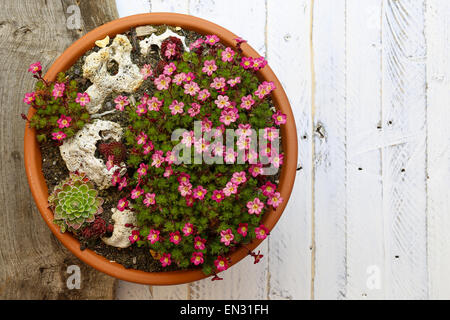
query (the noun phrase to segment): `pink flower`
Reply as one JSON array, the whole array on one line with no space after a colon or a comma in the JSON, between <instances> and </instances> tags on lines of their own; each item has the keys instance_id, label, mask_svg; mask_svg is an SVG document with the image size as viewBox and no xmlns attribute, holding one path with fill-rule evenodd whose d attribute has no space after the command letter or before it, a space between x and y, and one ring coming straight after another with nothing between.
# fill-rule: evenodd
<instances>
[{"instance_id":1,"label":"pink flower","mask_svg":"<svg viewBox=\"0 0 450 320\"><path fill-rule=\"evenodd\" d=\"M194 198L190 195L189 195L185 197L186 205L186 206L191 207L193 206L194 202Z\"/></svg>"},{"instance_id":2,"label":"pink flower","mask_svg":"<svg viewBox=\"0 0 450 320\"><path fill-rule=\"evenodd\" d=\"M208 150L209 146L209 145L204 138L199 138L201 139L197 139L194 143L194 145L196 153L200 154L207 151L205 150Z\"/></svg>"},{"instance_id":3,"label":"pink flower","mask_svg":"<svg viewBox=\"0 0 450 320\"><path fill-rule=\"evenodd\" d=\"M182 230L184 234L184 236L188 236L192 234L193 234L194 231L193 226L191 223L186 223L183 228Z\"/></svg>"},{"instance_id":4,"label":"pink flower","mask_svg":"<svg viewBox=\"0 0 450 320\"><path fill-rule=\"evenodd\" d=\"M204 40L201 38L200 38L196 40L192 43L191 44L189 48L190 48L190 50L194 49L194 48L198 49L203 44Z\"/></svg>"},{"instance_id":5,"label":"pink flower","mask_svg":"<svg viewBox=\"0 0 450 320\"><path fill-rule=\"evenodd\" d=\"M249 171L252 176L255 177L264 173L263 172L262 164L255 164L250 166Z\"/></svg>"},{"instance_id":6,"label":"pink flower","mask_svg":"<svg viewBox=\"0 0 450 320\"><path fill-rule=\"evenodd\" d=\"M168 76L172 75L175 70L177 69L174 63L172 62L164 66L164 69L163 74L168 75Z\"/></svg>"},{"instance_id":7,"label":"pink flower","mask_svg":"<svg viewBox=\"0 0 450 320\"><path fill-rule=\"evenodd\" d=\"M275 168L279 168L283 163L284 156L282 155L284 154L277 154L272 157L271 156L270 162Z\"/></svg>"},{"instance_id":8,"label":"pink flower","mask_svg":"<svg viewBox=\"0 0 450 320\"><path fill-rule=\"evenodd\" d=\"M181 114L184 112L184 103L182 102L178 102L177 100L173 100L173 102L169 106L172 115Z\"/></svg>"},{"instance_id":9,"label":"pink flower","mask_svg":"<svg viewBox=\"0 0 450 320\"><path fill-rule=\"evenodd\" d=\"M247 69L252 68L253 64L253 58L251 57L242 57L242 59L240 63L241 66L245 69Z\"/></svg>"},{"instance_id":10,"label":"pink flower","mask_svg":"<svg viewBox=\"0 0 450 320\"><path fill-rule=\"evenodd\" d=\"M244 237L246 237L248 230L248 223L240 223L238 227L237 232L243 236Z\"/></svg>"},{"instance_id":11,"label":"pink flower","mask_svg":"<svg viewBox=\"0 0 450 320\"><path fill-rule=\"evenodd\" d=\"M259 215L264 207L264 203L258 198L254 198L254 200L247 203L248 213L251 214Z\"/></svg>"},{"instance_id":12,"label":"pink flower","mask_svg":"<svg viewBox=\"0 0 450 320\"><path fill-rule=\"evenodd\" d=\"M229 102L229 98L228 96L218 95L217 99L214 101L218 108L221 109L229 107L232 104Z\"/></svg>"},{"instance_id":13,"label":"pink flower","mask_svg":"<svg viewBox=\"0 0 450 320\"><path fill-rule=\"evenodd\" d=\"M236 129L236 134L240 136L250 136L252 133L251 129L251 125L249 124L239 124L238 127L237 131Z\"/></svg>"},{"instance_id":14,"label":"pink flower","mask_svg":"<svg viewBox=\"0 0 450 320\"><path fill-rule=\"evenodd\" d=\"M143 163L141 163L137 171L139 177L142 177L146 175L148 171L148 165L147 165Z\"/></svg>"},{"instance_id":15,"label":"pink flower","mask_svg":"<svg viewBox=\"0 0 450 320\"><path fill-rule=\"evenodd\" d=\"M219 37L216 35L206 35L206 38L205 43L207 43L207 44L212 46L216 44L216 43L220 41Z\"/></svg>"},{"instance_id":16,"label":"pink flower","mask_svg":"<svg viewBox=\"0 0 450 320\"><path fill-rule=\"evenodd\" d=\"M136 138L137 144L139 145L143 144L142 145L146 143L147 141L147 135L143 132L141 132Z\"/></svg>"},{"instance_id":17,"label":"pink flower","mask_svg":"<svg viewBox=\"0 0 450 320\"><path fill-rule=\"evenodd\" d=\"M72 118L64 115L61 115L61 116L57 121L59 128L66 128L70 126L71 119Z\"/></svg>"},{"instance_id":18,"label":"pink flower","mask_svg":"<svg viewBox=\"0 0 450 320\"><path fill-rule=\"evenodd\" d=\"M119 192L120 191L127 186L127 179L128 178L124 177L120 180L118 187Z\"/></svg>"},{"instance_id":19,"label":"pink flower","mask_svg":"<svg viewBox=\"0 0 450 320\"><path fill-rule=\"evenodd\" d=\"M41 71L42 69L42 67L39 61L34 63L33 63L29 66L28 71L29 72L33 72L31 73L35 74Z\"/></svg>"},{"instance_id":20,"label":"pink flower","mask_svg":"<svg viewBox=\"0 0 450 320\"><path fill-rule=\"evenodd\" d=\"M119 182L121 178L120 177L120 171L118 170L116 170L113 174L111 182L112 186L116 186Z\"/></svg>"},{"instance_id":21,"label":"pink flower","mask_svg":"<svg viewBox=\"0 0 450 320\"><path fill-rule=\"evenodd\" d=\"M53 97L56 99L63 96L63 95L65 88L65 84L63 83L55 83L54 86L52 93Z\"/></svg>"},{"instance_id":22,"label":"pink flower","mask_svg":"<svg viewBox=\"0 0 450 320\"><path fill-rule=\"evenodd\" d=\"M35 101L35 92L30 92L32 93L26 93L24 98L23 101L25 103L29 105L34 101Z\"/></svg>"},{"instance_id":23,"label":"pink flower","mask_svg":"<svg viewBox=\"0 0 450 320\"><path fill-rule=\"evenodd\" d=\"M248 41L241 38L242 37L239 37L232 39L236 41L236 44L240 44L245 43Z\"/></svg>"},{"instance_id":24,"label":"pink flower","mask_svg":"<svg viewBox=\"0 0 450 320\"><path fill-rule=\"evenodd\" d=\"M106 162L106 167L108 171L111 170L114 165L114 157L115 156L112 155L108 156L108 160Z\"/></svg>"},{"instance_id":25,"label":"pink flower","mask_svg":"<svg viewBox=\"0 0 450 320\"><path fill-rule=\"evenodd\" d=\"M181 241L182 239L179 231L175 231L177 232L171 232L170 235L170 242L175 243L173 244L178 245Z\"/></svg>"},{"instance_id":26,"label":"pink flower","mask_svg":"<svg viewBox=\"0 0 450 320\"><path fill-rule=\"evenodd\" d=\"M262 68L266 66L267 64L267 62L264 57L253 58L253 63L252 68L256 71L257 71Z\"/></svg>"},{"instance_id":27,"label":"pink flower","mask_svg":"<svg viewBox=\"0 0 450 320\"><path fill-rule=\"evenodd\" d=\"M125 198L123 198L118 201L117 209L120 211L124 211L125 209L128 205L128 200Z\"/></svg>"},{"instance_id":28,"label":"pink flower","mask_svg":"<svg viewBox=\"0 0 450 320\"><path fill-rule=\"evenodd\" d=\"M171 265L171 254L169 253L163 253L162 258L161 256L160 261L163 267L165 267Z\"/></svg>"},{"instance_id":29,"label":"pink flower","mask_svg":"<svg viewBox=\"0 0 450 320\"><path fill-rule=\"evenodd\" d=\"M206 73L209 76L211 76L213 72L217 70L217 64L216 66L215 61L214 59L212 60L206 60L204 61L204 65L202 69L202 72Z\"/></svg>"},{"instance_id":30,"label":"pink flower","mask_svg":"<svg viewBox=\"0 0 450 320\"><path fill-rule=\"evenodd\" d=\"M212 123L207 117L204 117L204 118L201 123L201 131L204 132L209 132L211 131Z\"/></svg>"},{"instance_id":31,"label":"pink flower","mask_svg":"<svg viewBox=\"0 0 450 320\"><path fill-rule=\"evenodd\" d=\"M234 238L234 236L231 229L226 229L228 230L222 230L220 233L221 236L221 240L219 240L227 246L229 246L233 240Z\"/></svg>"},{"instance_id":32,"label":"pink flower","mask_svg":"<svg viewBox=\"0 0 450 320\"><path fill-rule=\"evenodd\" d=\"M161 106L163 102L161 101L156 97L153 97L147 101L148 110L151 111L159 111Z\"/></svg>"},{"instance_id":33,"label":"pink flower","mask_svg":"<svg viewBox=\"0 0 450 320\"><path fill-rule=\"evenodd\" d=\"M154 147L152 142L150 140L148 143L143 146L143 154L146 155L152 151Z\"/></svg>"},{"instance_id":34,"label":"pink flower","mask_svg":"<svg viewBox=\"0 0 450 320\"><path fill-rule=\"evenodd\" d=\"M196 236L194 239L194 248L197 250L204 250L205 248L206 239L202 239L200 236Z\"/></svg>"},{"instance_id":35,"label":"pink flower","mask_svg":"<svg viewBox=\"0 0 450 320\"><path fill-rule=\"evenodd\" d=\"M182 174L181 172L177 178L177 180L180 184L183 183L188 183L190 179L190 175L186 173L182 172Z\"/></svg>"},{"instance_id":36,"label":"pink flower","mask_svg":"<svg viewBox=\"0 0 450 320\"><path fill-rule=\"evenodd\" d=\"M147 237L147 241L148 240L153 244L159 241L160 237L160 232L159 230L151 229Z\"/></svg>"},{"instance_id":37,"label":"pink flower","mask_svg":"<svg viewBox=\"0 0 450 320\"><path fill-rule=\"evenodd\" d=\"M159 77L154 80L154 84L156 85L158 91L159 90L164 90L168 89L171 81L171 78L162 74Z\"/></svg>"},{"instance_id":38,"label":"pink flower","mask_svg":"<svg viewBox=\"0 0 450 320\"><path fill-rule=\"evenodd\" d=\"M147 106L144 104L139 104L136 108L136 113L140 116L147 113Z\"/></svg>"},{"instance_id":39,"label":"pink flower","mask_svg":"<svg viewBox=\"0 0 450 320\"><path fill-rule=\"evenodd\" d=\"M165 159L163 155L163 151L159 150L158 151L154 151L156 152L152 155L152 162L151 166L158 168L164 163Z\"/></svg>"},{"instance_id":40,"label":"pink flower","mask_svg":"<svg viewBox=\"0 0 450 320\"><path fill-rule=\"evenodd\" d=\"M166 154L165 161L170 165L176 161L177 160L176 155L175 153L171 151L167 151Z\"/></svg>"},{"instance_id":41,"label":"pink flower","mask_svg":"<svg viewBox=\"0 0 450 320\"><path fill-rule=\"evenodd\" d=\"M223 50L221 54L222 58L222 61L226 62L230 62L233 61L233 56L234 58L235 52L229 47L227 47L224 51Z\"/></svg>"},{"instance_id":42,"label":"pink flower","mask_svg":"<svg viewBox=\"0 0 450 320\"><path fill-rule=\"evenodd\" d=\"M90 101L90 97L89 97L88 93L84 92L86 93L77 93L77 98L74 100L82 106L86 106Z\"/></svg>"},{"instance_id":43,"label":"pink flower","mask_svg":"<svg viewBox=\"0 0 450 320\"><path fill-rule=\"evenodd\" d=\"M194 96L200 91L200 88L196 82L192 81L191 82L184 84L184 93L189 95Z\"/></svg>"},{"instance_id":44,"label":"pink flower","mask_svg":"<svg viewBox=\"0 0 450 320\"><path fill-rule=\"evenodd\" d=\"M198 187L193 190L193 197L196 199L203 200L207 192L207 190L200 185Z\"/></svg>"},{"instance_id":45,"label":"pink flower","mask_svg":"<svg viewBox=\"0 0 450 320\"><path fill-rule=\"evenodd\" d=\"M228 264L227 259L221 256L217 256L219 257L214 261L214 263L216 267L217 271L224 271L228 269Z\"/></svg>"},{"instance_id":46,"label":"pink flower","mask_svg":"<svg viewBox=\"0 0 450 320\"><path fill-rule=\"evenodd\" d=\"M262 224L259 227L255 228L255 232L257 240L258 239L264 239L270 234L268 229Z\"/></svg>"},{"instance_id":47,"label":"pink flower","mask_svg":"<svg viewBox=\"0 0 450 320\"><path fill-rule=\"evenodd\" d=\"M253 105L256 102L253 99L251 93L250 95L244 96L241 99L241 105L240 103L241 108L245 109L250 110L250 109Z\"/></svg>"},{"instance_id":48,"label":"pink flower","mask_svg":"<svg viewBox=\"0 0 450 320\"><path fill-rule=\"evenodd\" d=\"M191 262L196 266L204 263L203 253L201 252L193 252L191 259Z\"/></svg>"},{"instance_id":49,"label":"pink flower","mask_svg":"<svg viewBox=\"0 0 450 320\"><path fill-rule=\"evenodd\" d=\"M60 131L56 132L53 132L52 135L52 139L57 141L61 141L67 137L67 136L64 132Z\"/></svg>"},{"instance_id":50,"label":"pink flower","mask_svg":"<svg viewBox=\"0 0 450 320\"><path fill-rule=\"evenodd\" d=\"M276 125L281 125L286 123L286 120L287 116L280 111L278 110L277 112L272 115L272 119L273 119Z\"/></svg>"},{"instance_id":51,"label":"pink flower","mask_svg":"<svg viewBox=\"0 0 450 320\"><path fill-rule=\"evenodd\" d=\"M185 145L187 147L191 147L191 146L193 142L194 136L194 132L192 131L185 131L184 133L183 131L181 143Z\"/></svg>"},{"instance_id":52,"label":"pink flower","mask_svg":"<svg viewBox=\"0 0 450 320\"><path fill-rule=\"evenodd\" d=\"M115 108L120 111L123 111L125 106L129 105L130 102L126 96L119 95L114 101L116 104Z\"/></svg>"},{"instance_id":53,"label":"pink flower","mask_svg":"<svg viewBox=\"0 0 450 320\"><path fill-rule=\"evenodd\" d=\"M155 194L153 193L147 193L146 192L145 197L143 201L144 205L146 205L148 208L150 205L154 205L156 203L155 198Z\"/></svg>"},{"instance_id":54,"label":"pink flower","mask_svg":"<svg viewBox=\"0 0 450 320\"><path fill-rule=\"evenodd\" d=\"M234 172L231 179L231 182L237 185L242 184L240 183L245 183L247 180L245 171L242 171L238 172Z\"/></svg>"},{"instance_id":55,"label":"pink flower","mask_svg":"<svg viewBox=\"0 0 450 320\"><path fill-rule=\"evenodd\" d=\"M179 191L182 197L190 196L192 193L192 184L189 182L182 182L178 187L178 191Z\"/></svg>"},{"instance_id":56,"label":"pink flower","mask_svg":"<svg viewBox=\"0 0 450 320\"><path fill-rule=\"evenodd\" d=\"M186 78L186 74L183 72L176 74L173 79L173 83L175 83L177 85L181 85L182 83Z\"/></svg>"},{"instance_id":57,"label":"pink flower","mask_svg":"<svg viewBox=\"0 0 450 320\"><path fill-rule=\"evenodd\" d=\"M223 156L224 147L222 143L219 141L217 141L210 145L210 147L214 156L221 157ZM234 160L233 161L234 163Z\"/></svg>"},{"instance_id":58,"label":"pink flower","mask_svg":"<svg viewBox=\"0 0 450 320\"><path fill-rule=\"evenodd\" d=\"M129 240L132 244L136 242L137 241L141 240L139 233L139 230L133 230L131 236L129 236Z\"/></svg>"},{"instance_id":59,"label":"pink flower","mask_svg":"<svg viewBox=\"0 0 450 320\"><path fill-rule=\"evenodd\" d=\"M239 118L239 114L236 111L232 110L222 110L219 120L227 126L234 122Z\"/></svg>"},{"instance_id":60,"label":"pink flower","mask_svg":"<svg viewBox=\"0 0 450 320\"><path fill-rule=\"evenodd\" d=\"M140 71L140 72L142 75L144 80L145 80L152 76L153 72L151 68L151 65L147 64L145 64Z\"/></svg>"},{"instance_id":61,"label":"pink flower","mask_svg":"<svg viewBox=\"0 0 450 320\"><path fill-rule=\"evenodd\" d=\"M237 144L239 150L248 150L250 148L251 142L251 137L241 136L240 136L236 144Z\"/></svg>"},{"instance_id":62,"label":"pink flower","mask_svg":"<svg viewBox=\"0 0 450 320\"><path fill-rule=\"evenodd\" d=\"M283 199L280 194L279 192L275 192L270 196L268 202L267 202L270 206L271 204L273 208L277 208L283 201Z\"/></svg>"},{"instance_id":63,"label":"pink flower","mask_svg":"<svg viewBox=\"0 0 450 320\"><path fill-rule=\"evenodd\" d=\"M231 182L228 182L223 190L224 195L228 197L232 195L230 194L236 194L237 192L237 185Z\"/></svg>"},{"instance_id":64,"label":"pink flower","mask_svg":"<svg viewBox=\"0 0 450 320\"><path fill-rule=\"evenodd\" d=\"M262 191L264 196L269 196L273 195L276 189L276 185L268 181L260 188Z\"/></svg>"},{"instance_id":65,"label":"pink flower","mask_svg":"<svg viewBox=\"0 0 450 320\"><path fill-rule=\"evenodd\" d=\"M176 55L176 44L174 43L168 43L165 50L164 55L168 58L166 59L170 59L171 57Z\"/></svg>"},{"instance_id":66,"label":"pink flower","mask_svg":"<svg viewBox=\"0 0 450 320\"><path fill-rule=\"evenodd\" d=\"M144 190L138 187L137 187L133 189L131 193L131 197L132 199L136 199L140 197L144 192Z\"/></svg>"},{"instance_id":67,"label":"pink flower","mask_svg":"<svg viewBox=\"0 0 450 320\"><path fill-rule=\"evenodd\" d=\"M194 80L195 80L196 77L193 72L188 72L186 75L185 82L190 82Z\"/></svg>"},{"instance_id":68,"label":"pink flower","mask_svg":"<svg viewBox=\"0 0 450 320\"><path fill-rule=\"evenodd\" d=\"M236 159L237 155L237 153L233 150L235 149L229 148L225 153L225 162L228 164L234 163Z\"/></svg>"},{"instance_id":69,"label":"pink flower","mask_svg":"<svg viewBox=\"0 0 450 320\"><path fill-rule=\"evenodd\" d=\"M169 165L165 170L163 176L167 178L171 176L173 174L173 170L171 166Z\"/></svg>"},{"instance_id":70,"label":"pink flower","mask_svg":"<svg viewBox=\"0 0 450 320\"><path fill-rule=\"evenodd\" d=\"M230 79L226 82L232 87L233 87L237 84L241 83L241 79L238 75L238 77L231 79Z\"/></svg>"},{"instance_id":71,"label":"pink flower","mask_svg":"<svg viewBox=\"0 0 450 320\"><path fill-rule=\"evenodd\" d=\"M220 203L225 197L224 192L220 190L214 190L212 196L211 195L212 200L217 201L215 202Z\"/></svg>"},{"instance_id":72,"label":"pink flower","mask_svg":"<svg viewBox=\"0 0 450 320\"><path fill-rule=\"evenodd\" d=\"M265 128L264 131L264 138L270 141L272 141L279 137L279 131L278 129L274 127L269 127L271 128Z\"/></svg>"},{"instance_id":73,"label":"pink flower","mask_svg":"<svg viewBox=\"0 0 450 320\"><path fill-rule=\"evenodd\" d=\"M225 78L221 77L215 77L210 85L211 88L214 88L218 90L223 88L227 85L226 84Z\"/></svg>"},{"instance_id":74,"label":"pink flower","mask_svg":"<svg viewBox=\"0 0 450 320\"><path fill-rule=\"evenodd\" d=\"M207 89L202 89L204 90L199 91L197 98L198 100L203 102L204 101L209 98L211 94L210 93Z\"/></svg>"},{"instance_id":75,"label":"pink flower","mask_svg":"<svg viewBox=\"0 0 450 320\"><path fill-rule=\"evenodd\" d=\"M260 84L255 92L255 94L259 99L263 99L266 95L270 94L270 93L274 88L275 90L275 84L274 86L273 82L267 82L265 81L261 84Z\"/></svg>"},{"instance_id":76,"label":"pink flower","mask_svg":"<svg viewBox=\"0 0 450 320\"><path fill-rule=\"evenodd\" d=\"M188 109L188 115L189 113L190 117L193 117L199 113L200 113L201 106L199 104L195 103L191 103L191 108Z\"/></svg>"}]
</instances>

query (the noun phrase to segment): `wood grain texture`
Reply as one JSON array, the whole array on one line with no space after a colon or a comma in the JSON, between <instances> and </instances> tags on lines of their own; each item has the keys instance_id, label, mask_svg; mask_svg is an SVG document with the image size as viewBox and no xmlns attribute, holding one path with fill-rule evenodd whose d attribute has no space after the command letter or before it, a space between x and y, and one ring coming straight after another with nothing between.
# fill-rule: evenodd
<instances>
[{"instance_id":1,"label":"wood grain texture","mask_svg":"<svg viewBox=\"0 0 450 320\"><path fill-rule=\"evenodd\" d=\"M346 260L347 222L346 218L347 208L346 204L347 182L347 157L346 150L347 146L346 88L345 23L346 19L345 1L324 0L326 1L314 1L313 16L313 48L315 77L314 135L313 198L314 204L315 246L314 265L315 271L313 293L315 299L339 299L347 297L346 287L347 279Z\"/></svg>"},{"instance_id":2,"label":"wood grain texture","mask_svg":"<svg viewBox=\"0 0 450 320\"><path fill-rule=\"evenodd\" d=\"M450 267L450 193L449 189L450 173L450 53L450 23L449 19L450 7L450 2L443 0L428 0L426 10L427 71L427 161L428 183L427 193L428 211L428 261L429 283L429 298L434 299L450 299L450 275L448 271Z\"/></svg>"},{"instance_id":3,"label":"wood grain texture","mask_svg":"<svg viewBox=\"0 0 450 320\"><path fill-rule=\"evenodd\" d=\"M426 50L424 31L425 1L383 1L382 30L383 51L382 56L382 131L398 137L398 142L383 149L382 158L383 200L385 239L385 262L386 272L385 276L386 298L409 299L422 299L428 297L426 214L427 203L426 192L426 70L425 62Z\"/></svg>"},{"instance_id":4,"label":"wood grain texture","mask_svg":"<svg viewBox=\"0 0 450 320\"><path fill-rule=\"evenodd\" d=\"M34 81L27 72L28 64L40 60L45 71L63 50L75 40L72 31L66 28L65 6L70 2L29 0L19 1L8 0L0 2L0 84L0 100L3 110L0 114L0 146L2 153L0 160L0 172L2 179L0 198L3 208L0 218L0 237L2 244L0 251L0 299L111 299L113 295L115 280L87 266L62 247L46 226L35 206L28 187L23 165L23 134L25 122L20 118L20 113L26 113L28 108L22 101L24 93L32 90ZM78 265L81 269L81 290L69 290L66 286L66 281L69 275L66 271L69 265ZM114 2L108 1L103 4L109 13L114 11Z\"/></svg>"},{"instance_id":5,"label":"wood grain texture","mask_svg":"<svg viewBox=\"0 0 450 320\"><path fill-rule=\"evenodd\" d=\"M310 20L311 12L311 0L299 1L295 0L283 1L269 0L267 8L267 58L271 67L281 82L289 98L295 117L298 132L299 150L299 162L297 175L291 198L280 220L269 238L269 299L309 299L311 295L311 216L312 194L311 190L312 178L312 135L311 84L310 43L309 38L311 26Z\"/></svg>"}]
</instances>

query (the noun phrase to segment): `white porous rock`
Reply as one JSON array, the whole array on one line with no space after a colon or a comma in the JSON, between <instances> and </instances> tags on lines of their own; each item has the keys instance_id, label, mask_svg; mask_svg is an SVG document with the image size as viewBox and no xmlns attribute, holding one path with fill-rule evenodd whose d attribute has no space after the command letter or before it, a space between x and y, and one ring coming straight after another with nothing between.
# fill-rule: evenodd
<instances>
[{"instance_id":1,"label":"white porous rock","mask_svg":"<svg viewBox=\"0 0 450 320\"><path fill-rule=\"evenodd\" d=\"M114 122L102 120L94 120L93 122L86 125L72 137L64 141L60 148L60 152L62 157L65 162L67 167L70 172L78 171L86 174L89 179L97 184L98 189L105 189L111 186L111 182L113 174L120 167L116 166L108 170L103 160L95 157L96 147L96 143L100 140L114 139L116 141L120 141L123 131L120 125ZM120 172L121 175L125 174L126 168L122 168Z\"/></svg>"},{"instance_id":2,"label":"white porous rock","mask_svg":"<svg viewBox=\"0 0 450 320\"><path fill-rule=\"evenodd\" d=\"M185 41L185 37L181 36L176 33L175 33L169 29L167 29L163 34L159 35L157 35L154 33L150 36L139 42L141 50L141 54L146 57L152 45L155 45L161 48L161 45L164 40L170 37L175 37L181 40L182 43L185 51L189 51L189 48L186 46Z\"/></svg>"},{"instance_id":3,"label":"white porous rock","mask_svg":"<svg viewBox=\"0 0 450 320\"><path fill-rule=\"evenodd\" d=\"M143 77L140 73L139 67L132 62L131 57L132 45L126 36L119 34L114 39L111 45L103 48L96 52L91 53L85 60L83 67L83 77L88 78L93 84L85 92L89 94L90 102L86 105L87 111L91 114L96 113L101 109L104 99L110 94L114 92L118 93L123 92L131 93L137 90L141 85L143 81ZM113 60L118 63L118 72L114 75L109 74L107 67L108 63Z\"/></svg>"},{"instance_id":4,"label":"white porous rock","mask_svg":"<svg viewBox=\"0 0 450 320\"><path fill-rule=\"evenodd\" d=\"M137 220L134 212L130 210L126 209L122 212L115 208L110 209L113 213L112 218L114 221L114 228L112 236L108 238L104 237L102 239L103 242L108 245L120 248L128 248L131 244L129 238L132 234L132 231L137 228L126 226L126 224L135 226L137 224Z\"/></svg>"}]
</instances>

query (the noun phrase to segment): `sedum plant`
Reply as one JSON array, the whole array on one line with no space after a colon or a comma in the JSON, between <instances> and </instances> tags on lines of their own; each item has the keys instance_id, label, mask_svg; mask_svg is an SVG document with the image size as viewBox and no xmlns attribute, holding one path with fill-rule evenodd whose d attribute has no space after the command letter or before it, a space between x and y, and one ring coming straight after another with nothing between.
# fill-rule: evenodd
<instances>
[{"instance_id":1,"label":"sedum plant","mask_svg":"<svg viewBox=\"0 0 450 320\"><path fill-rule=\"evenodd\" d=\"M103 202L102 198L98 197L98 191L94 189L94 186L84 174L71 173L69 177L56 186L53 192L49 197L48 201L54 212L54 223L58 225L63 233L67 230L76 231L90 223L94 222L97 215L103 212L102 206Z\"/></svg>"}]
</instances>

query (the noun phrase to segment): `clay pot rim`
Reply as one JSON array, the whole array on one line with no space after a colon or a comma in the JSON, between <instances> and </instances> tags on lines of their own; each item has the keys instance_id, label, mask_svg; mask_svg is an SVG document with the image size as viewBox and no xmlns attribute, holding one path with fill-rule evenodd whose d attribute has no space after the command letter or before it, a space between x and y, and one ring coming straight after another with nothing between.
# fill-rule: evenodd
<instances>
[{"instance_id":1,"label":"clay pot rim","mask_svg":"<svg viewBox=\"0 0 450 320\"><path fill-rule=\"evenodd\" d=\"M27 177L30 188L38 209L51 231L62 243L67 248L80 259L96 269L109 275L125 281L151 285L172 285L186 283L206 278L201 270L188 270L164 272L146 272L133 269L128 269L117 263L108 260L89 249L81 250L79 242L68 233L62 234L53 222L53 213L48 207L48 192L46 184L41 168L41 154L34 130L26 126L24 140L24 158ZM235 47L234 40L237 36L229 31L213 23L203 19L187 15L172 13L149 13L130 16L118 19L105 24L91 31L75 42L60 55L49 69L45 76L46 80L54 80L58 72L66 70L71 66L87 51L93 47L96 40L102 39L108 35L112 37L133 27L145 25L159 25L163 24L177 26L195 31L202 34L216 34L226 46ZM276 88L271 95L277 108L287 115L287 122L281 129L283 150L285 154L285 159L280 176L279 191L285 200L276 210L272 210L264 215L262 222L271 231L282 214L292 190L296 174L297 160L297 136L294 118L288 99L280 83L269 66L267 66L258 72L258 77L267 81L274 81ZM240 248L228 256L231 258L230 266L238 262L249 254L246 248ZM244 56L259 57L258 53L245 42L242 46ZM263 240L256 240L245 246L253 251ZM29 108L28 117L32 116L36 110Z\"/></svg>"}]
</instances>

